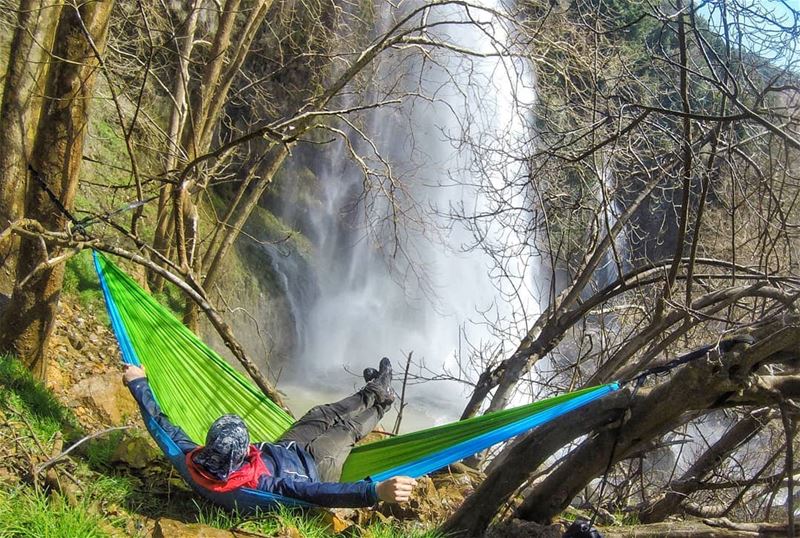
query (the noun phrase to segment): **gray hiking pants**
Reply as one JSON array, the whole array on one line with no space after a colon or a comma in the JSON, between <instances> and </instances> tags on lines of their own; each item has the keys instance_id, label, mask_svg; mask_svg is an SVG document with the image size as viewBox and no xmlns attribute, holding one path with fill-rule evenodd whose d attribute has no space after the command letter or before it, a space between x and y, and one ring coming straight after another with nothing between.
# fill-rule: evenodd
<instances>
[{"instance_id":1,"label":"gray hiking pants","mask_svg":"<svg viewBox=\"0 0 800 538\"><path fill-rule=\"evenodd\" d=\"M322 405L312 408L302 417L280 438L278 442L294 442L312 455L315 461L321 482L338 482L345 461L355 443L372 431L386 411L386 407L380 403L380 391L369 382L365 387L353 395L334 403Z\"/></svg>"}]
</instances>

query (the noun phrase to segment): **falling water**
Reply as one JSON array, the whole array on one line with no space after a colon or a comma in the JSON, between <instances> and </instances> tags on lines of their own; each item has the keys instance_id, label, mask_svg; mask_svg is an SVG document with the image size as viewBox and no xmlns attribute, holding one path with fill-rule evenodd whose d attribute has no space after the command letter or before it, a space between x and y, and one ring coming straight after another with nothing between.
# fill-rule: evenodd
<instances>
[{"instance_id":1,"label":"falling water","mask_svg":"<svg viewBox=\"0 0 800 538\"><path fill-rule=\"evenodd\" d=\"M604 162L602 168L598 171L599 181L597 197L602 209L602 218L600 234L605 235L616 225L624 209L618 198L616 177L608 162ZM595 285L599 290L612 283L630 268L629 259L629 248L625 229L614 238L612 247L607 251L601 264L595 272Z\"/></svg>"},{"instance_id":2,"label":"falling water","mask_svg":"<svg viewBox=\"0 0 800 538\"><path fill-rule=\"evenodd\" d=\"M396 208L403 212L399 228L395 228L390 206L376 187L364 194L364 176L341 143L322 155L314 165L323 191L323 203L307 224L318 251L318 298L306 313L301 341L305 343L298 360L287 367L282 387L295 398L294 405L301 411L312 400L335 396L359 382L344 369L358 374L365 366L375 366L382 355L392 357L396 372L404 367L406 355L412 351L416 365L424 364L426 374L475 379L475 372L466 367L467 345L510 351L538 310L535 288L536 260L529 247L529 195L525 164L534 97L532 76L521 60L497 57L481 58L437 51L434 61L423 62L418 54L411 63L405 53L388 54L378 70L380 77L396 76L397 69L406 70L403 84L418 83L417 89L433 99L411 99L401 107L375 109L365 119L365 129L408 195L398 192ZM465 402L466 386L453 380L418 384L409 389L409 408L421 423L456 419ZM474 8L469 15L481 25L441 25L435 37L483 53L498 53L509 43L508 23ZM474 247L476 234L500 257L500 263L494 263L484 250ZM465 12L452 9L447 13L430 13L428 18L465 17ZM386 3L385 25L394 14ZM478 217L464 223L452 216ZM304 398L303 388L315 393Z\"/></svg>"}]
</instances>

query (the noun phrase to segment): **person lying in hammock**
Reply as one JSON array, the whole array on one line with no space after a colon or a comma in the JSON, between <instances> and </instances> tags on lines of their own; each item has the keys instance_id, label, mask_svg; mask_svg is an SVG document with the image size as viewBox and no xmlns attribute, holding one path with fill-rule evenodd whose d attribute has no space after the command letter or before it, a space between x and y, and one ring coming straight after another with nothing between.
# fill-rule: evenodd
<instances>
[{"instance_id":1,"label":"person lying in hammock","mask_svg":"<svg viewBox=\"0 0 800 538\"><path fill-rule=\"evenodd\" d=\"M395 399L391 386L391 361L384 357L378 370L368 368L364 370L365 387L341 401L315 407L300 419L275 443L250 443L248 430L242 418L236 415L225 415L216 420L209 429L204 447L195 444L181 428L171 423L156 402L143 369L128 364L122 378L144 412L153 417L186 456L188 469L197 487L219 493L245 487L264 491L326 507L359 507L375 505L379 500L396 503L408 500L417 481L409 477L397 476L377 483L367 480L349 483L338 483L344 462L353 446L374 428Z\"/></svg>"}]
</instances>

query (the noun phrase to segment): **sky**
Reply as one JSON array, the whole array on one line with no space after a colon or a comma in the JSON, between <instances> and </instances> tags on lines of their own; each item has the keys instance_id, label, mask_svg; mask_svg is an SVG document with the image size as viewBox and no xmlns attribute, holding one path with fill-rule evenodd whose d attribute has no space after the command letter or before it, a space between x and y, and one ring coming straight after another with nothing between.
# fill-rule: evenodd
<instances>
[{"instance_id":1,"label":"sky","mask_svg":"<svg viewBox=\"0 0 800 538\"><path fill-rule=\"evenodd\" d=\"M742 31L742 43L750 51L770 60L777 65L791 66L795 71L800 71L800 53L797 49L800 45L800 0L739 0L738 5L748 8L740 19L740 27ZM710 18L712 28L722 31L719 0L713 0L708 2L703 2L699 12ZM767 48L763 44L765 39L773 39L780 36L781 41L779 45ZM789 33L788 29L793 29L793 34ZM733 17L730 11L728 17Z\"/></svg>"}]
</instances>

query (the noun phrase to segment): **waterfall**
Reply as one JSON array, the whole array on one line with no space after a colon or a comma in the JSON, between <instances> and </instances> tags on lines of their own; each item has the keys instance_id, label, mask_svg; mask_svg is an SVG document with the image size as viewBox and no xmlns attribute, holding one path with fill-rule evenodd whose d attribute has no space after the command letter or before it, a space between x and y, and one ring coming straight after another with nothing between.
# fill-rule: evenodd
<instances>
[{"instance_id":1,"label":"waterfall","mask_svg":"<svg viewBox=\"0 0 800 538\"><path fill-rule=\"evenodd\" d=\"M601 207L601 216L604 220L600 224L600 235L604 236L609 230L615 226L624 210L617 193L617 181L609 162L605 161L598 172L599 178L597 193L598 202ZM625 228L613 239L613 246L605 253L604 258L595 273L594 283L597 289L601 289L615 281L620 277L620 270L623 274L630 269L629 256L629 249ZM587 290L588 294L594 290Z\"/></svg>"},{"instance_id":2,"label":"waterfall","mask_svg":"<svg viewBox=\"0 0 800 538\"><path fill-rule=\"evenodd\" d=\"M409 351L429 375L476 380L478 366L468 366L467 348L512 352L538 311L537 260L532 250L532 200L526 166L534 97L532 73L522 60L496 56L482 58L438 50L425 62L418 53L395 52L385 55L376 71L380 81L402 74L401 89L420 92L429 98L409 98L403 105L377 108L362 117L363 127L398 180L394 208L386 201L387 181L364 190L364 173L350 158L346 145L339 142L321 153L313 165L321 186L322 203L304 224L317 248L318 297L305 314L300 341L305 343L298 358L287 366L282 387L295 396L307 389L318 394L312 400L340 395L360 381L343 369L359 374L365 366L376 366L382 355L391 357L396 371L402 372ZM435 37L483 53L507 52L510 22L473 8L469 13L477 25L447 24L436 27ZM428 416L421 422L436 422L458 418L469 387L454 381L435 381L409 388L410 409ZM428 14L429 20L467 19L461 7ZM384 27L396 14L387 2L384 8ZM370 148L362 142L357 149L368 153ZM393 226L396 212L403 223ZM478 236L484 248L476 248ZM368 164L382 165L376 158ZM502 10L499 4L486 7Z\"/></svg>"}]
</instances>

